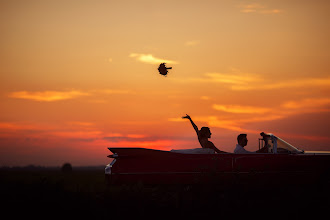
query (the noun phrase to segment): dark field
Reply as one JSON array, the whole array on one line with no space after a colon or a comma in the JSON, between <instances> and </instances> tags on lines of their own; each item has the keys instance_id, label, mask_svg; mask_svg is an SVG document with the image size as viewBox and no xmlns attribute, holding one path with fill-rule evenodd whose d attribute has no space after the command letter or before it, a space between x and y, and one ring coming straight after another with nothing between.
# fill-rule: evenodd
<instances>
[{"instance_id":1,"label":"dark field","mask_svg":"<svg viewBox=\"0 0 330 220\"><path fill-rule=\"evenodd\" d=\"M72 172L64 173L57 169L39 169L35 170L19 169L0 169L0 191L2 216L10 216L10 219L66 219L73 218L106 219L135 217L150 217L155 219L172 217L223 217L227 218L238 217L258 217L265 218L274 217L278 218L289 217L296 219L300 217L308 217L312 218L324 216L328 216L328 210L330 206L330 194L327 187L315 186L284 186L276 188L245 186L234 186L223 189L211 186L188 187L170 186L160 186L146 187L142 185L107 187L104 180L104 169L77 169L73 168Z\"/></svg>"}]
</instances>

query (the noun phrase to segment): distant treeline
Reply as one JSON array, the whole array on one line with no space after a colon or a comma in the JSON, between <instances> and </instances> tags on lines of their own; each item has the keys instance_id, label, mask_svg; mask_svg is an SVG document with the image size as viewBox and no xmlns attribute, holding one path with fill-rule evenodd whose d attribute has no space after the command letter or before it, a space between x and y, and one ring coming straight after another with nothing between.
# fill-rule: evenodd
<instances>
[{"instance_id":1,"label":"distant treeline","mask_svg":"<svg viewBox=\"0 0 330 220\"><path fill-rule=\"evenodd\" d=\"M38 171L42 170L57 171L61 171L62 166L58 166L50 167L33 165L30 165L26 166L4 166L0 167L0 170L9 170L28 171ZM73 171L77 171L84 170L84 171L89 170L104 170L105 166L106 165L100 165L98 166L73 166L72 169Z\"/></svg>"}]
</instances>

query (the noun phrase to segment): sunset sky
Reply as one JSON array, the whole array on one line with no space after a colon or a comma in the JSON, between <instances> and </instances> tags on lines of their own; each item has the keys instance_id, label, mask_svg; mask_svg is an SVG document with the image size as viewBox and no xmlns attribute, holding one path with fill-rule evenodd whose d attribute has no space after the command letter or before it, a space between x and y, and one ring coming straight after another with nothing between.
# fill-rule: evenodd
<instances>
[{"instance_id":1,"label":"sunset sky","mask_svg":"<svg viewBox=\"0 0 330 220\"><path fill-rule=\"evenodd\" d=\"M46 166L59 166L68 161L75 166L108 164L109 147L142 147L165 150L200 147L195 133L189 121L180 118L186 114L190 115L198 127L209 126L212 133L211 141L222 151L234 152L237 134L247 133L249 141L247 150L257 150L260 131L275 134L298 148L306 150L330 150L330 2L325 0L245 0L170 0L117 0L0 0L0 166L23 166L31 164ZM162 61L173 68L166 77L159 74L157 68Z\"/></svg>"}]
</instances>

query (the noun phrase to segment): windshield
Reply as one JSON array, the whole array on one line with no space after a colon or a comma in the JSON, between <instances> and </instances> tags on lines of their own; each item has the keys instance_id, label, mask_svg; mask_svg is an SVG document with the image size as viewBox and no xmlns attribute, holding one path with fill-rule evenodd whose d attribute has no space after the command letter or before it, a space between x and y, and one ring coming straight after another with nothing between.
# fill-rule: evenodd
<instances>
[{"instance_id":1,"label":"windshield","mask_svg":"<svg viewBox=\"0 0 330 220\"><path fill-rule=\"evenodd\" d=\"M297 153L301 153L304 152L300 150L288 143L282 139L278 137L275 138L277 138L277 153L291 153L295 154ZM273 153L273 142L272 138L269 138L267 142L269 146L269 153ZM268 135L276 137L271 134Z\"/></svg>"},{"instance_id":2,"label":"windshield","mask_svg":"<svg viewBox=\"0 0 330 220\"><path fill-rule=\"evenodd\" d=\"M302 153L302 151L296 148L290 144L280 138L277 137L277 152L280 153L281 153L281 149L286 150L292 153Z\"/></svg>"}]
</instances>

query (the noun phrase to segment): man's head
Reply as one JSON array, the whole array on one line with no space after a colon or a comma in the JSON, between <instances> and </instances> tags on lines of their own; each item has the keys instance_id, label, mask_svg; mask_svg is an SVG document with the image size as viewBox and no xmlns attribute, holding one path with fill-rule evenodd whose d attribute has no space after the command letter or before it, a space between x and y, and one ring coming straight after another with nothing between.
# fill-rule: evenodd
<instances>
[{"instance_id":1,"label":"man's head","mask_svg":"<svg viewBox=\"0 0 330 220\"><path fill-rule=\"evenodd\" d=\"M247 136L247 134L239 134L237 138L238 144L243 147L245 147L246 146L248 141Z\"/></svg>"},{"instance_id":2,"label":"man's head","mask_svg":"<svg viewBox=\"0 0 330 220\"><path fill-rule=\"evenodd\" d=\"M209 127L202 127L200 130L200 136L203 138L210 138L211 137L211 133Z\"/></svg>"}]
</instances>

